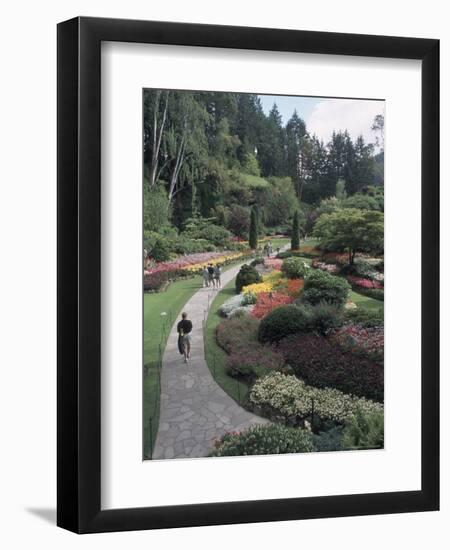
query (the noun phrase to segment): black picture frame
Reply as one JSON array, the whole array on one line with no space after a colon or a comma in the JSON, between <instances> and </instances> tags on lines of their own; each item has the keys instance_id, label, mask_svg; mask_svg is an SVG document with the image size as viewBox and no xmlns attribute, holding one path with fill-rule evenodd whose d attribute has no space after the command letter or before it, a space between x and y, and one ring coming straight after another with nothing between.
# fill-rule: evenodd
<instances>
[{"instance_id":1,"label":"black picture frame","mask_svg":"<svg viewBox=\"0 0 450 550\"><path fill-rule=\"evenodd\" d=\"M77 17L58 25L58 122L57 131L58 153L58 294L57 457L57 525L77 533L86 533L362 515L438 510L439 504L439 40L194 24ZM422 308L421 406L422 414L422 490L416 491L364 494L167 506L127 509L101 510L101 427L100 406L101 384L100 354L101 318L100 152L101 102L100 77L101 66L100 53L102 41L145 43L376 57L422 60L422 274L421 304Z\"/></svg>"}]
</instances>

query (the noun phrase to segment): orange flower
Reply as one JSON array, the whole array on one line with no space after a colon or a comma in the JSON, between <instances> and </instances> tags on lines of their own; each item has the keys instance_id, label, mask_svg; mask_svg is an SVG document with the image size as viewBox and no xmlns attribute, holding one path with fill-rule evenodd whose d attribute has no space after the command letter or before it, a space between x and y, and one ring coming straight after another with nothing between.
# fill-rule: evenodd
<instances>
[{"instance_id":1,"label":"orange flower","mask_svg":"<svg viewBox=\"0 0 450 550\"><path fill-rule=\"evenodd\" d=\"M290 296L297 297L301 294L300 293L304 286L304 280L302 279L290 279L292 280L288 280L287 287L287 292Z\"/></svg>"}]
</instances>

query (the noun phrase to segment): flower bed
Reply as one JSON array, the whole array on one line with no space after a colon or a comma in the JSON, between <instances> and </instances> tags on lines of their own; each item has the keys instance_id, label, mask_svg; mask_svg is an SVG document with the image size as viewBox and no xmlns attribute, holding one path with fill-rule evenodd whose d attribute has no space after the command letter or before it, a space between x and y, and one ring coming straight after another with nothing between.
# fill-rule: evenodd
<instances>
[{"instance_id":1,"label":"flower bed","mask_svg":"<svg viewBox=\"0 0 450 550\"><path fill-rule=\"evenodd\" d=\"M154 273L150 273L144 274L144 292L159 292L165 289L168 285L171 279L173 280L188 276L187 272L182 270L174 270L170 271L159 271Z\"/></svg>"},{"instance_id":2,"label":"flower bed","mask_svg":"<svg viewBox=\"0 0 450 550\"><path fill-rule=\"evenodd\" d=\"M347 325L335 330L329 340L339 344L343 349L347 350L374 358L378 360L383 360L384 354L384 331L383 327L366 327L355 325Z\"/></svg>"},{"instance_id":3,"label":"flower bed","mask_svg":"<svg viewBox=\"0 0 450 550\"><path fill-rule=\"evenodd\" d=\"M336 341L313 333L288 336L280 341L278 349L282 352L287 363L294 371L296 375L307 383L320 388L332 387L348 393L382 402L384 398L384 387L383 356L381 352L377 355L377 359L357 353L351 348L345 349Z\"/></svg>"},{"instance_id":4,"label":"flower bed","mask_svg":"<svg viewBox=\"0 0 450 550\"><path fill-rule=\"evenodd\" d=\"M281 292L262 292L257 295L257 300L256 304L253 308L251 315L257 319L261 319L267 315L271 311L277 307L288 304L292 303L294 299L293 297Z\"/></svg>"},{"instance_id":5,"label":"flower bed","mask_svg":"<svg viewBox=\"0 0 450 550\"><path fill-rule=\"evenodd\" d=\"M260 282L262 283L255 283L245 286L242 290L243 294L253 294L258 295L261 293L268 293L272 291L273 287L273 285L269 283L265 282Z\"/></svg>"},{"instance_id":6,"label":"flower bed","mask_svg":"<svg viewBox=\"0 0 450 550\"><path fill-rule=\"evenodd\" d=\"M249 394L249 400L256 410L266 416L294 425L301 425L305 419L310 418L313 410L315 415L322 421L331 421L342 424L351 419L359 409L362 413L383 412L383 406L379 403L344 393L336 389L329 388L321 389L310 386L293 376L280 373L274 373L256 381Z\"/></svg>"},{"instance_id":7,"label":"flower bed","mask_svg":"<svg viewBox=\"0 0 450 550\"><path fill-rule=\"evenodd\" d=\"M263 426L254 426L242 432L233 432L227 433L215 442L214 449L209 454L209 456L233 456L279 454L290 453L310 452L314 450L312 436L308 431L291 428L281 425L267 425Z\"/></svg>"},{"instance_id":8,"label":"flower bed","mask_svg":"<svg viewBox=\"0 0 450 550\"><path fill-rule=\"evenodd\" d=\"M383 289L383 285L380 280L373 280L366 278L357 277L349 275L347 278L348 282L354 287L364 289ZM381 275L383 274L378 274ZM384 281L384 276L383 279Z\"/></svg>"},{"instance_id":9,"label":"flower bed","mask_svg":"<svg viewBox=\"0 0 450 550\"><path fill-rule=\"evenodd\" d=\"M320 269L327 272L331 274L335 274L338 273L339 269L337 265L337 264L330 263L326 263L318 260L313 260L311 264L312 267L316 269Z\"/></svg>"},{"instance_id":10,"label":"flower bed","mask_svg":"<svg viewBox=\"0 0 450 550\"><path fill-rule=\"evenodd\" d=\"M180 257L173 261L161 262L146 268L146 271L150 274L162 272L170 273L182 271L193 273L200 271L209 264L217 265L218 264L225 265L233 261L239 260L249 256L250 252L207 252L187 255Z\"/></svg>"},{"instance_id":11,"label":"flower bed","mask_svg":"<svg viewBox=\"0 0 450 550\"><path fill-rule=\"evenodd\" d=\"M283 262L283 260L275 258L267 258L265 259L264 260L264 264L265 266L274 270L279 271L281 270L281 266Z\"/></svg>"}]
</instances>

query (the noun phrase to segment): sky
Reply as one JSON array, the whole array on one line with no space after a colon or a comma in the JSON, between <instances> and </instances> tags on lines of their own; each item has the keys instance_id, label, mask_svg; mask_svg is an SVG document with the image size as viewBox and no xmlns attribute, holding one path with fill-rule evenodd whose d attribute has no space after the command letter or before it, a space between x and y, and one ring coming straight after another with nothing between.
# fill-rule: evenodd
<instances>
[{"instance_id":1,"label":"sky","mask_svg":"<svg viewBox=\"0 0 450 550\"><path fill-rule=\"evenodd\" d=\"M336 99L312 97L259 95L265 113L268 114L275 102L285 125L296 108L299 116L305 121L308 132L312 135L316 134L318 138L323 140L325 144L330 140L333 130L347 130L354 141L361 133L367 143L375 143L375 136L371 129L374 118L377 114L384 114L384 101L352 99Z\"/></svg>"}]
</instances>

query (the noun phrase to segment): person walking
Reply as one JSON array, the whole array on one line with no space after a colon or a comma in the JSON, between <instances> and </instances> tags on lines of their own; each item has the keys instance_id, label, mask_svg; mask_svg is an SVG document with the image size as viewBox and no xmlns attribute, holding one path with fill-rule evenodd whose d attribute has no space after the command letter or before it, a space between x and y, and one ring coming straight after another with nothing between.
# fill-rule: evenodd
<instances>
[{"instance_id":1,"label":"person walking","mask_svg":"<svg viewBox=\"0 0 450 550\"><path fill-rule=\"evenodd\" d=\"M203 283L203 287L209 287L210 285L210 277L209 272L207 267L205 266L203 270L202 271Z\"/></svg>"},{"instance_id":2,"label":"person walking","mask_svg":"<svg viewBox=\"0 0 450 550\"><path fill-rule=\"evenodd\" d=\"M214 288L214 268L212 264L209 264L208 266L209 280L210 286L213 286Z\"/></svg>"},{"instance_id":3,"label":"person walking","mask_svg":"<svg viewBox=\"0 0 450 550\"><path fill-rule=\"evenodd\" d=\"M188 363L190 357L191 345L191 335L193 326L191 321L187 317L187 313L183 312L181 315L182 318L177 325L178 339L178 345L180 353L184 356L184 362Z\"/></svg>"},{"instance_id":4,"label":"person walking","mask_svg":"<svg viewBox=\"0 0 450 550\"><path fill-rule=\"evenodd\" d=\"M217 264L214 269L214 285L216 289L222 288L221 287L221 268L220 264Z\"/></svg>"}]
</instances>

